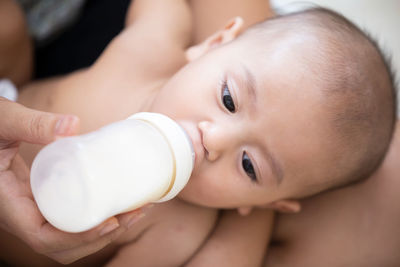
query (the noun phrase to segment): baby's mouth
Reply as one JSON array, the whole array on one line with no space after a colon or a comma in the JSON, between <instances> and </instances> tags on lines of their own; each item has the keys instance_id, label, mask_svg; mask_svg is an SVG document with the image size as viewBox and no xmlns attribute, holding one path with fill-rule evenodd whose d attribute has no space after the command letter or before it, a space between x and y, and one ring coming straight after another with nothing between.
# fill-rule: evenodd
<instances>
[{"instance_id":1,"label":"baby's mouth","mask_svg":"<svg viewBox=\"0 0 400 267\"><path fill-rule=\"evenodd\" d=\"M191 141L193 146L193 149L195 154L194 165L194 170L192 171L195 171L201 163L207 151L204 146L203 143L202 133L196 125L195 123L188 121L177 121L180 126L185 130Z\"/></svg>"}]
</instances>

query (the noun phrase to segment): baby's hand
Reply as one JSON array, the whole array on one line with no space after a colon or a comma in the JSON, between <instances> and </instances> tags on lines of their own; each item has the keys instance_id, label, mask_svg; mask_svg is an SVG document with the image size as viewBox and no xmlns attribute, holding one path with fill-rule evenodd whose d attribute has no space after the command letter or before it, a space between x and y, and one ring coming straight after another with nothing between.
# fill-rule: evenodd
<instances>
[{"instance_id":1,"label":"baby's hand","mask_svg":"<svg viewBox=\"0 0 400 267\"><path fill-rule=\"evenodd\" d=\"M136 210L107 220L95 228L83 233L66 233L55 228L48 223L41 214L33 198L30 186L29 171L25 163L18 153L19 142L24 141L32 143L46 144L61 136L66 136L76 133L79 121L77 117L68 115L59 115L32 110L0 97L0 227L23 240L34 250L64 264L70 263L98 251L114 240L137 220L141 217L141 211Z\"/></svg>"}]
</instances>

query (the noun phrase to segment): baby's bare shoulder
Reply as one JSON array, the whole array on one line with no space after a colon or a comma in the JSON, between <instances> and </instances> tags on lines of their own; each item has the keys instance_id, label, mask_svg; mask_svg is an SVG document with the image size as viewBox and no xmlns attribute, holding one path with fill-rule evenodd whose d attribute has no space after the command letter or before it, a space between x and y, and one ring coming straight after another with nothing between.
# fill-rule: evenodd
<instances>
[{"instance_id":1,"label":"baby's bare shoulder","mask_svg":"<svg viewBox=\"0 0 400 267\"><path fill-rule=\"evenodd\" d=\"M179 200L173 200L166 203L155 205L138 224L133 226L133 230L129 234L118 240L119 244L123 245L114 258L109 262L107 266L118 266L132 262L140 266L144 265L153 266L180 266L190 258L200 247L214 228L217 218L217 210L205 208L188 204Z\"/></svg>"}]
</instances>

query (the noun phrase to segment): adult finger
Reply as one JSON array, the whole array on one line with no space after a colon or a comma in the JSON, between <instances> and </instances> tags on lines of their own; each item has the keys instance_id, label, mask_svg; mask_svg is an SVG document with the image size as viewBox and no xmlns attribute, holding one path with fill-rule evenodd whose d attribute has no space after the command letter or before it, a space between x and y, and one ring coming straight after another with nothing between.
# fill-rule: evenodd
<instances>
[{"instance_id":1,"label":"adult finger","mask_svg":"<svg viewBox=\"0 0 400 267\"><path fill-rule=\"evenodd\" d=\"M117 216L120 226L114 230L107 232L104 231L104 227L100 227L100 233L104 233L98 239L88 243L84 243L82 246L75 248L63 251L58 251L50 254L49 256L55 260L61 263L66 264L70 263L85 256L90 255L100 250L115 240L123 233L130 228L133 224L141 219L144 215L143 210L148 210L148 208L140 209L125 213Z\"/></svg>"},{"instance_id":2,"label":"adult finger","mask_svg":"<svg viewBox=\"0 0 400 267\"><path fill-rule=\"evenodd\" d=\"M46 144L54 140L58 136L66 136L71 135L77 132L79 121L78 117L71 115L54 114L35 110L27 108L19 104L0 97L0 123L0 139L10 141L24 141L32 143Z\"/></svg>"},{"instance_id":3,"label":"adult finger","mask_svg":"<svg viewBox=\"0 0 400 267\"><path fill-rule=\"evenodd\" d=\"M82 233L69 233L58 230L45 221L38 209L29 192L25 190L25 186L20 187L14 173L9 170L0 174L0 226L9 232L19 237L23 240L33 249L37 252L52 257L54 254L54 259L64 263L73 261L99 250L117 238L119 234L127 229L123 226L121 227L116 217L112 217L93 229ZM130 216L137 216L141 211L132 212Z\"/></svg>"},{"instance_id":4,"label":"adult finger","mask_svg":"<svg viewBox=\"0 0 400 267\"><path fill-rule=\"evenodd\" d=\"M73 262L86 256L93 254L102 249L118 238L121 234L128 230L122 227L119 227L114 230L102 236L96 240L90 243L85 243L78 247L72 249L61 251L57 251L47 254L47 256L63 264L68 264Z\"/></svg>"},{"instance_id":5,"label":"adult finger","mask_svg":"<svg viewBox=\"0 0 400 267\"><path fill-rule=\"evenodd\" d=\"M98 226L90 230L84 232L78 233L69 233L58 230L48 223L44 223L36 233L35 236L39 238L43 246L40 252L45 254L52 251L60 251L79 247L83 245L88 245L93 244L97 242L103 243L105 241L109 241L109 234L119 228L127 229L124 227L120 227L120 223L116 217L111 217ZM138 210L130 213L131 218L140 216L141 210Z\"/></svg>"}]
</instances>

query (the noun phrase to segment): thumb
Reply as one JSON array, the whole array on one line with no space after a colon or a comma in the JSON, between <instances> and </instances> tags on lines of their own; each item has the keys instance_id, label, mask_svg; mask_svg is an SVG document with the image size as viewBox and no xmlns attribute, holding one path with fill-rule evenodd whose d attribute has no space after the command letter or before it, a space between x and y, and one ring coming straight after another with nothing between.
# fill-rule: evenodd
<instances>
[{"instance_id":1,"label":"thumb","mask_svg":"<svg viewBox=\"0 0 400 267\"><path fill-rule=\"evenodd\" d=\"M23 141L31 143L44 144L50 143L59 136L66 136L74 134L77 132L79 123L79 118L73 115L66 115L43 112L27 108L19 104L0 97L0 124L0 139L10 141Z\"/></svg>"}]
</instances>

